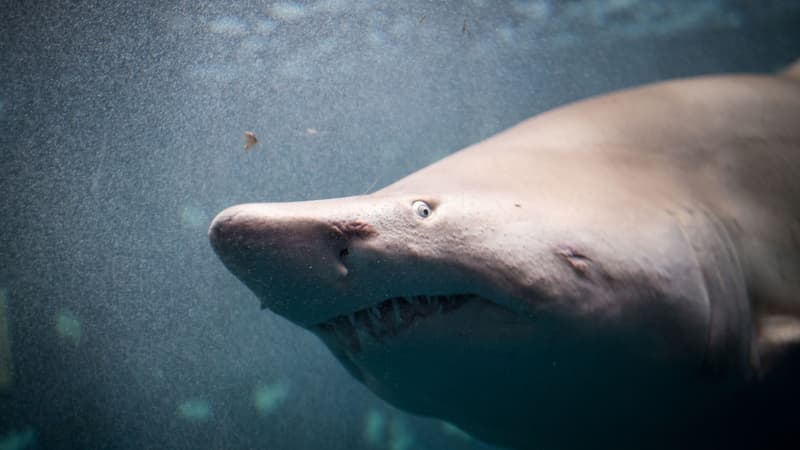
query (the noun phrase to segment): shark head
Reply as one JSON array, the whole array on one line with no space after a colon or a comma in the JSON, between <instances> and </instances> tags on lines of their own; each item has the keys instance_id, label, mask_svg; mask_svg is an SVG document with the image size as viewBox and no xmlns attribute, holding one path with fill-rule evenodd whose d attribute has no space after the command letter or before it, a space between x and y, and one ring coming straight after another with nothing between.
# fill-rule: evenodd
<instances>
[{"instance_id":1,"label":"shark head","mask_svg":"<svg viewBox=\"0 0 800 450\"><path fill-rule=\"evenodd\" d=\"M451 405L488 407L487 400L501 391L513 396L512 386L490 382L523 361L529 341L538 333L530 302L518 302L513 263L504 249L493 246L498 217L513 217L521 206L489 195L379 194L328 200L270 204L243 204L223 210L213 221L208 232L213 248L229 270L250 288L269 309L319 336L352 375L388 401L412 412L439 417L452 417Z\"/></svg>"},{"instance_id":2,"label":"shark head","mask_svg":"<svg viewBox=\"0 0 800 450\"><path fill-rule=\"evenodd\" d=\"M600 215L570 212L543 199L535 204L486 191L427 194L388 191L362 196L308 202L245 204L225 209L211 223L209 234L212 246L226 266L259 297L263 306L317 335L352 375L385 400L409 412L446 419L480 438L506 445L526 445L528 436L518 432L534 428L541 437L566 419L583 423L588 433L602 434L599 405L622 405L647 392L650 407L654 386L668 397L672 383L704 364L709 354L709 305L695 302L697 286L684 283L683 267L648 267L654 256L645 244L654 243L662 261L679 261L690 246L668 247L655 243L679 241L681 229L642 226L624 231L631 240L619 245L602 244L604 224ZM634 420L639 409L633 407L618 420Z\"/></svg>"}]
</instances>

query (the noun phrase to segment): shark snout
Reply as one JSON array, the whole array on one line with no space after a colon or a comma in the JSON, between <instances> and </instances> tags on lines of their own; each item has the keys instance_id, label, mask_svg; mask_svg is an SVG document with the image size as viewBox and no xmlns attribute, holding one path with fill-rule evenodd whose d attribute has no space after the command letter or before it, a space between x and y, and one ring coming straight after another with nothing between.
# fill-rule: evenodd
<instances>
[{"instance_id":1,"label":"shark snout","mask_svg":"<svg viewBox=\"0 0 800 450\"><path fill-rule=\"evenodd\" d=\"M302 273L307 280L332 282L347 275L347 270L342 262L347 253L347 237L335 221L290 214L269 205L254 204L234 206L223 211L214 218L209 229L209 238L212 246L228 268L238 276L257 276L262 283L279 276L287 277L291 274Z\"/></svg>"},{"instance_id":2,"label":"shark snout","mask_svg":"<svg viewBox=\"0 0 800 450\"><path fill-rule=\"evenodd\" d=\"M341 215L318 207L313 202L289 204L244 204L225 209L213 219L208 232L211 245L226 267L258 296L263 305L299 324L308 325L326 319L336 311L325 300L342 293L346 286L349 273L347 265L350 241L355 238L362 238L375 232L370 226L361 222L341 219Z\"/></svg>"}]
</instances>

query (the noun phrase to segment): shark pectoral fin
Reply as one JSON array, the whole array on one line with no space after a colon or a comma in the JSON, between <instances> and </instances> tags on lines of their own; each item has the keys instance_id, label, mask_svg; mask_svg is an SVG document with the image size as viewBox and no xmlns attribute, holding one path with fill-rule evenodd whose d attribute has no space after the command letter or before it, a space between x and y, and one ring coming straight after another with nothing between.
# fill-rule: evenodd
<instances>
[{"instance_id":1,"label":"shark pectoral fin","mask_svg":"<svg viewBox=\"0 0 800 450\"><path fill-rule=\"evenodd\" d=\"M760 374L771 372L776 362L782 360L781 356L789 352L797 352L800 348L800 319L787 315L766 315L759 318L756 324L756 334L754 354L758 355L758 366Z\"/></svg>"},{"instance_id":2,"label":"shark pectoral fin","mask_svg":"<svg viewBox=\"0 0 800 450\"><path fill-rule=\"evenodd\" d=\"M675 215L685 240L691 249L696 265L695 269L709 308L709 324L706 361L706 367L713 374L738 374L746 378L753 367L752 342L752 313L747 292L745 277L735 245L726 227L718 218L708 211L698 210L680 212Z\"/></svg>"},{"instance_id":3,"label":"shark pectoral fin","mask_svg":"<svg viewBox=\"0 0 800 450\"><path fill-rule=\"evenodd\" d=\"M800 80L800 59L798 59L788 67L780 72L780 75L797 80Z\"/></svg>"}]
</instances>

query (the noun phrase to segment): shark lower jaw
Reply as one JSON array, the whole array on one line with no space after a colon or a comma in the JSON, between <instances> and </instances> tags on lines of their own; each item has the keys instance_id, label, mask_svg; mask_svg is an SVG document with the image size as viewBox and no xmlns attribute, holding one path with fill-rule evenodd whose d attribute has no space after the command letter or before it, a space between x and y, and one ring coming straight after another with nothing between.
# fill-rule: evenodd
<instances>
[{"instance_id":1,"label":"shark lower jaw","mask_svg":"<svg viewBox=\"0 0 800 450\"><path fill-rule=\"evenodd\" d=\"M395 336L413 327L417 322L451 313L472 302L491 302L475 294L455 294L451 295L423 295L407 297L393 297L371 306L351 313L338 316L312 327L312 330L326 337L328 342L332 341L341 349L352 355L358 354L366 345L381 344Z\"/></svg>"}]
</instances>

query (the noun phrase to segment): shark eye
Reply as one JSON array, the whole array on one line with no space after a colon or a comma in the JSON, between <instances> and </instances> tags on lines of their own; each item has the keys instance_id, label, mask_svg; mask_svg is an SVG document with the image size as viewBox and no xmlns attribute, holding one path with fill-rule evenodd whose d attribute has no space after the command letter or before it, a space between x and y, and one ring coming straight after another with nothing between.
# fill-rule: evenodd
<instances>
[{"instance_id":1,"label":"shark eye","mask_svg":"<svg viewBox=\"0 0 800 450\"><path fill-rule=\"evenodd\" d=\"M418 200L412 203L412 207L415 212L419 217L424 218L429 217L432 212L431 207L427 203L423 201Z\"/></svg>"}]
</instances>

